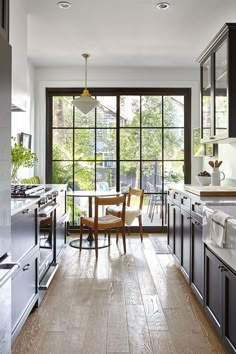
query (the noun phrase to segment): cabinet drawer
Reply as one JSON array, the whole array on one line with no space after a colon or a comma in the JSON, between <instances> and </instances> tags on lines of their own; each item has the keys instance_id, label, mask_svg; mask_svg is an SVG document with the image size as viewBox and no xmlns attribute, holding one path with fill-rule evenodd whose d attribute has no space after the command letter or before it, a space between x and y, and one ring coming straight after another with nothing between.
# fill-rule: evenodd
<instances>
[{"instance_id":1,"label":"cabinet drawer","mask_svg":"<svg viewBox=\"0 0 236 354\"><path fill-rule=\"evenodd\" d=\"M168 195L168 200L175 203L176 204L180 205L181 201L181 195L179 191L176 191L172 189L169 189L167 193Z\"/></svg>"},{"instance_id":2,"label":"cabinet drawer","mask_svg":"<svg viewBox=\"0 0 236 354\"><path fill-rule=\"evenodd\" d=\"M30 305L32 301L37 294L37 278L38 256L38 251L29 256L24 258L21 263L21 267L16 275L12 280L12 332L14 331L24 314L27 309Z\"/></svg>"},{"instance_id":3,"label":"cabinet drawer","mask_svg":"<svg viewBox=\"0 0 236 354\"><path fill-rule=\"evenodd\" d=\"M185 195L182 194L181 199L181 207L185 210L190 213L191 209L191 198L189 196Z\"/></svg>"},{"instance_id":4,"label":"cabinet drawer","mask_svg":"<svg viewBox=\"0 0 236 354\"><path fill-rule=\"evenodd\" d=\"M197 200L196 200L192 201L192 203L191 212L194 217L195 218L202 223L203 209L204 204Z\"/></svg>"},{"instance_id":5,"label":"cabinet drawer","mask_svg":"<svg viewBox=\"0 0 236 354\"><path fill-rule=\"evenodd\" d=\"M11 253L13 262L19 262L37 243L37 215L36 211L37 205L34 205L12 216L11 221L11 240L12 244Z\"/></svg>"}]
</instances>

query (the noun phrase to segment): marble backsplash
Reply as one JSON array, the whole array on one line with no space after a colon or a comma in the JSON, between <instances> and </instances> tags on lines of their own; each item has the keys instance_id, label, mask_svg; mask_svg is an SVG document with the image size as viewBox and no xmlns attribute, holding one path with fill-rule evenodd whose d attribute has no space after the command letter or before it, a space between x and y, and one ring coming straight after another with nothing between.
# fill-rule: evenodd
<instances>
[{"instance_id":1,"label":"marble backsplash","mask_svg":"<svg viewBox=\"0 0 236 354\"><path fill-rule=\"evenodd\" d=\"M222 160L222 165L220 166L220 170L225 173L225 180L221 182L222 186L226 185L231 186L236 186L236 143L232 143L234 144L218 144L218 151L217 156L211 157L204 157L203 160L203 170L207 170L207 171L211 172L211 168L208 164L209 159L210 160L214 160L218 159L219 161Z\"/></svg>"}]
</instances>

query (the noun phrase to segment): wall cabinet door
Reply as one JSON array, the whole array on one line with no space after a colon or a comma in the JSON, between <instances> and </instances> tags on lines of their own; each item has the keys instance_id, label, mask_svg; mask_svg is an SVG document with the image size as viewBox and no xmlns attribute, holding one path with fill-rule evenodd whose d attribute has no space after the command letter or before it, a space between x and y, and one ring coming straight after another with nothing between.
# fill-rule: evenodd
<instances>
[{"instance_id":1,"label":"wall cabinet door","mask_svg":"<svg viewBox=\"0 0 236 354\"><path fill-rule=\"evenodd\" d=\"M226 267L221 268L222 272L223 280L223 333L224 339L228 345L230 350L234 353L236 353L236 275L226 268Z\"/></svg>"},{"instance_id":2,"label":"wall cabinet door","mask_svg":"<svg viewBox=\"0 0 236 354\"><path fill-rule=\"evenodd\" d=\"M234 64L236 60L235 42L236 38L236 23L226 23L223 27L200 56L198 60L200 64L201 74L201 137L203 143L216 142L230 142L230 139L234 140L236 137L236 125L235 121L236 107L235 99L236 89L236 69Z\"/></svg>"},{"instance_id":3,"label":"wall cabinet door","mask_svg":"<svg viewBox=\"0 0 236 354\"><path fill-rule=\"evenodd\" d=\"M194 219L191 219L191 286L193 290L202 304L203 304L204 300L204 244L202 240L202 227L201 223Z\"/></svg>"},{"instance_id":4,"label":"wall cabinet door","mask_svg":"<svg viewBox=\"0 0 236 354\"><path fill-rule=\"evenodd\" d=\"M187 279L189 279L190 275L190 249L191 229L191 218L189 214L183 211L181 211L182 217L182 259L181 264L183 272Z\"/></svg>"},{"instance_id":5,"label":"wall cabinet door","mask_svg":"<svg viewBox=\"0 0 236 354\"><path fill-rule=\"evenodd\" d=\"M207 313L210 318L215 325L218 331L222 334L222 315L223 310L222 297L222 274L221 270L222 264L215 255L214 255L206 248L205 263L205 304Z\"/></svg>"}]
</instances>

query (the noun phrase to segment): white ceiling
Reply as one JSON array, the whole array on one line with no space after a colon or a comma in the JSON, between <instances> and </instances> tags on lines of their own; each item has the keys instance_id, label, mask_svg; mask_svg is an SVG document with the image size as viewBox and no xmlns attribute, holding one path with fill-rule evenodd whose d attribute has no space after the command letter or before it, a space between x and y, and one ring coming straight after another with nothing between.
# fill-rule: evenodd
<instances>
[{"instance_id":1,"label":"white ceiling","mask_svg":"<svg viewBox=\"0 0 236 354\"><path fill-rule=\"evenodd\" d=\"M192 67L196 65L196 59L222 26L226 22L236 22L236 0L166 0L171 4L168 10L161 11L156 8L157 0L70 0L72 7L67 10L62 10L57 7L58 0L29 0L28 33L28 55L36 66L63 66L80 65L84 63L81 53L87 52L91 54L88 65L105 66L180 67Z\"/></svg>"}]
</instances>

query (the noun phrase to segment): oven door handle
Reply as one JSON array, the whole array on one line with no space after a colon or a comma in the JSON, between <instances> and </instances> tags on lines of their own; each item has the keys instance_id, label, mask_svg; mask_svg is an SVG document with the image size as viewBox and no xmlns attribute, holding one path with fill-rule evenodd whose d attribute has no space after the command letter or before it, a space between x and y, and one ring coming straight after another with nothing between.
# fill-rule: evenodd
<instances>
[{"instance_id":1,"label":"oven door handle","mask_svg":"<svg viewBox=\"0 0 236 354\"><path fill-rule=\"evenodd\" d=\"M9 270L4 276L0 278L0 288L13 276L20 267L20 264L18 263L5 263L1 264L0 265L0 269L9 269Z\"/></svg>"},{"instance_id":2,"label":"oven door handle","mask_svg":"<svg viewBox=\"0 0 236 354\"><path fill-rule=\"evenodd\" d=\"M38 215L40 217L48 217L59 205L57 202L56 204L52 204L54 205L47 206L43 209L39 210Z\"/></svg>"}]
</instances>

